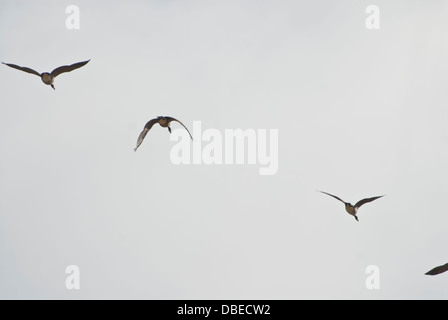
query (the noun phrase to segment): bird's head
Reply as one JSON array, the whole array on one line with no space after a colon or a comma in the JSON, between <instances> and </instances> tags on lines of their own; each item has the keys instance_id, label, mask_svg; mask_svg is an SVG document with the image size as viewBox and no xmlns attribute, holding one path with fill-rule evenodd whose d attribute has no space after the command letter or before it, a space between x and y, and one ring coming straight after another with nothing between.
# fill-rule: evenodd
<instances>
[{"instance_id":1,"label":"bird's head","mask_svg":"<svg viewBox=\"0 0 448 320\"><path fill-rule=\"evenodd\" d=\"M159 116L158 119L159 119L159 123L161 124L165 124L167 121L165 117L163 116Z\"/></svg>"},{"instance_id":2,"label":"bird's head","mask_svg":"<svg viewBox=\"0 0 448 320\"><path fill-rule=\"evenodd\" d=\"M52 85L54 82L54 78L50 73L46 72L45 72L41 74L41 78L44 83L48 85Z\"/></svg>"}]
</instances>

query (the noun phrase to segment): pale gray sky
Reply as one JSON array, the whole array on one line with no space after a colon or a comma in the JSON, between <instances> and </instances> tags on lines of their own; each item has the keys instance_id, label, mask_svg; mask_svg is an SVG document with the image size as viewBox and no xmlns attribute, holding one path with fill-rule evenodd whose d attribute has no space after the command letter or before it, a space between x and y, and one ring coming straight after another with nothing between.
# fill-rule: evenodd
<instances>
[{"instance_id":1,"label":"pale gray sky","mask_svg":"<svg viewBox=\"0 0 448 320\"><path fill-rule=\"evenodd\" d=\"M448 299L448 275L424 276L425 271L448 262L448 213L444 208L448 185L448 119L446 79L448 68L448 2L444 1L220 1L40 1L0 0L0 60L33 68L41 72L53 70L56 66L92 59L86 67L57 77L54 91L37 77L0 65L1 108L0 119L0 298L63 299L94 298L197 299ZM173 165L170 160L171 142L167 130L154 126L136 154L132 150L145 122L158 115L174 116L191 128L194 121L201 121L203 129L279 129L279 167L276 176L259 176L259 165ZM346 213L341 203L315 190L325 190L353 203L362 198L384 194L388 195L359 209L359 223ZM81 270L81 290L71 292L65 288L65 267L74 264ZM373 3L380 8L381 30L367 30L365 8ZM380 290L368 290L365 285L369 264L380 268ZM67 5L80 7L80 30L66 29Z\"/></svg>"}]
</instances>

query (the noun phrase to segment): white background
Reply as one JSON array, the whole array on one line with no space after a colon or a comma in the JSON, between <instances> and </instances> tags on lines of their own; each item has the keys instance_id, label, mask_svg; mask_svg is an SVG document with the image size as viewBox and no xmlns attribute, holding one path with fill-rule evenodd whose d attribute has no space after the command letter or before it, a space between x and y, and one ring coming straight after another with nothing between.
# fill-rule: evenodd
<instances>
[{"instance_id":1,"label":"white background","mask_svg":"<svg viewBox=\"0 0 448 320\"><path fill-rule=\"evenodd\" d=\"M48 72L59 66L90 59L87 66L56 78L55 91L34 76L0 64L0 298L63 299L131 298L160 299L448 299L448 275L432 277L423 274L432 268L448 262L448 213L445 207L448 185L448 92L447 88L448 54L448 2L442 1L219 1L34 1L0 0L0 60ZM188 127L201 120L203 129L279 129L279 170L275 176L259 176L257 165L173 165L169 157L172 146L167 130L155 125L136 154L132 150L139 134L147 120L160 115L174 116ZM353 203L363 198L385 194L384 198L361 207L358 222L344 211L343 204L315 190L325 190ZM65 267L74 264L81 270L81 290L70 291L65 288ZM381 30L367 30L365 8L373 3L380 8ZM373 264L380 268L380 290L366 290L366 267ZM66 30L67 5L80 7L80 30Z\"/></svg>"}]
</instances>

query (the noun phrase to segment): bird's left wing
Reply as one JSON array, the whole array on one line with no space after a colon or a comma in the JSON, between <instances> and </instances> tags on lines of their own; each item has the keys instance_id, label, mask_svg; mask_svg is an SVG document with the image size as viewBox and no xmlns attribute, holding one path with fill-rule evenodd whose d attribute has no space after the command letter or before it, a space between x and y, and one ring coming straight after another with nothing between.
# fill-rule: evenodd
<instances>
[{"instance_id":1,"label":"bird's left wing","mask_svg":"<svg viewBox=\"0 0 448 320\"><path fill-rule=\"evenodd\" d=\"M134 151L138 151L137 150L143 141L145 137L148 132L152 127L154 124L158 123L158 119L156 118L147 122L143 130L140 134L138 138L136 148L134 148Z\"/></svg>"},{"instance_id":2,"label":"bird's left wing","mask_svg":"<svg viewBox=\"0 0 448 320\"><path fill-rule=\"evenodd\" d=\"M320 192L328 195L344 203L345 205L345 201L344 201L338 197L336 196L323 191L320 191Z\"/></svg>"},{"instance_id":3,"label":"bird's left wing","mask_svg":"<svg viewBox=\"0 0 448 320\"><path fill-rule=\"evenodd\" d=\"M448 262L447 264L440 266L436 267L432 269L426 273L424 274L429 275L435 275L448 271Z\"/></svg>"},{"instance_id":4,"label":"bird's left wing","mask_svg":"<svg viewBox=\"0 0 448 320\"><path fill-rule=\"evenodd\" d=\"M4 64L12 68L26 72L32 74L36 75L40 77L41 75L41 74L34 70L30 68L18 66L18 65L1 62Z\"/></svg>"}]
</instances>

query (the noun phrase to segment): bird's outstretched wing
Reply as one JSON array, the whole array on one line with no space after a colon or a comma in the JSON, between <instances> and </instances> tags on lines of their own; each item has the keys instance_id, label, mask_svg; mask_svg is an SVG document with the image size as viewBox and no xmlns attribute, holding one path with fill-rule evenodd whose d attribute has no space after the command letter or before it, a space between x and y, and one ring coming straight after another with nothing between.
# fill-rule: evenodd
<instances>
[{"instance_id":1,"label":"bird's outstretched wing","mask_svg":"<svg viewBox=\"0 0 448 320\"><path fill-rule=\"evenodd\" d=\"M152 127L154 124L158 123L159 120L158 117L147 122L143 130L140 134L137 141L137 145L135 149L134 147L134 151L138 151L137 150L143 141L145 137L148 132Z\"/></svg>"},{"instance_id":2,"label":"bird's outstretched wing","mask_svg":"<svg viewBox=\"0 0 448 320\"><path fill-rule=\"evenodd\" d=\"M185 125L180 121L172 117L165 116L164 118L166 119L169 124L171 121L175 121L179 123L186 129L190 136L191 140L193 140L191 133L189 131Z\"/></svg>"},{"instance_id":3,"label":"bird's outstretched wing","mask_svg":"<svg viewBox=\"0 0 448 320\"><path fill-rule=\"evenodd\" d=\"M12 68L13 68L32 74L36 75L40 77L41 77L41 74L34 70L30 68L18 66L18 65L11 64L2 62L4 64Z\"/></svg>"},{"instance_id":4,"label":"bird's outstretched wing","mask_svg":"<svg viewBox=\"0 0 448 320\"><path fill-rule=\"evenodd\" d=\"M328 195L344 203L345 205L345 201L344 201L338 197L336 196L323 191L320 191L320 192Z\"/></svg>"},{"instance_id":5,"label":"bird's outstretched wing","mask_svg":"<svg viewBox=\"0 0 448 320\"><path fill-rule=\"evenodd\" d=\"M384 197L384 195L380 196L378 196L370 198L363 199L359 201L355 204L355 207L359 208L360 207L364 204L367 203L371 202L382 197Z\"/></svg>"},{"instance_id":6,"label":"bird's outstretched wing","mask_svg":"<svg viewBox=\"0 0 448 320\"><path fill-rule=\"evenodd\" d=\"M435 275L448 271L448 262L447 264L440 266L436 267L432 269L426 273L424 274L429 275Z\"/></svg>"},{"instance_id":7,"label":"bird's outstretched wing","mask_svg":"<svg viewBox=\"0 0 448 320\"><path fill-rule=\"evenodd\" d=\"M70 72L83 66L87 64L90 60L89 58L89 60L72 64L73 65L66 66L62 66L55 69L51 72L51 76L56 77L62 73L69 72Z\"/></svg>"}]
</instances>

